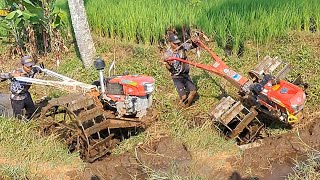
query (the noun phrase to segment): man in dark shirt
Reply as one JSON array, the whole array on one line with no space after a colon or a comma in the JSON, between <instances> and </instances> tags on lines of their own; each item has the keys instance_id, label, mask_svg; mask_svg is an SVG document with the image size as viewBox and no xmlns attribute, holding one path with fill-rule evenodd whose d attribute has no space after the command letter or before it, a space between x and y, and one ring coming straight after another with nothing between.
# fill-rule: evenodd
<instances>
[{"instance_id":1,"label":"man in dark shirt","mask_svg":"<svg viewBox=\"0 0 320 180\"><path fill-rule=\"evenodd\" d=\"M168 61L166 64L166 68L171 72L171 76L173 80L173 82L179 95L180 99L179 105L183 107L189 107L194 99L197 93L196 91L196 87L193 82L189 74L189 72L190 68L188 64L175 60L173 61ZM182 44L177 35L176 35L172 33L168 36L169 47L165 53L165 59L167 59L171 57L174 57L183 59L187 59L186 52L186 51L190 49L195 48L191 43L186 43ZM188 91L190 93L187 95Z\"/></svg>"},{"instance_id":2,"label":"man in dark shirt","mask_svg":"<svg viewBox=\"0 0 320 180\"><path fill-rule=\"evenodd\" d=\"M22 57L21 62L22 68L20 68L8 73L2 73L0 74L0 78L1 82L6 80L10 80L11 82L10 88L11 94L10 98L14 116L20 119L22 119L22 110L26 108L26 119L30 119L34 113L36 109L34 103L30 94L28 90L30 89L31 83L21 82L14 79L14 77L27 77L32 78L36 75L34 74L41 72L40 68L32 67L36 64L31 56L26 56Z\"/></svg>"}]
</instances>

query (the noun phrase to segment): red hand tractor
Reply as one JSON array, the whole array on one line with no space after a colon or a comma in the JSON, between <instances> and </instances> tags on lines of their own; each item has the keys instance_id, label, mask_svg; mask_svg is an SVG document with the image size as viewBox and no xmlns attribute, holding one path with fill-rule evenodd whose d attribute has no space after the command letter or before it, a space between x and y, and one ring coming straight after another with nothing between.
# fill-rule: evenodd
<instances>
[{"instance_id":1,"label":"red hand tractor","mask_svg":"<svg viewBox=\"0 0 320 180\"><path fill-rule=\"evenodd\" d=\"M165 61L178 61L189 64L194 66L214 73L230 82L234 86L238 88L240 97L238 101L235 100L230 96L222 98L216 106L212 110L210 114L214 121L222 125L226 129L225 133L228 138L237 138L241 144L244 143L250 143L256 139L264 125L257 117L258 113L266 115L272 119L276 119L289 124L300 121L302 112L300 111L304 108L306 101L306 95L303 88L301 88L296 84L301 83L301 75L292 82L284 80L292 67L286 63L280 71L276 71L277 67L283 62L278 58L272 58L268 56L264 58L262 62L253 70L249 72L249 79L227 66L214 52L201 41L199 37L191 37L191 41L207 51L212 57L214 61L211 65L207 65L179 58L169 58ZM273 72L277 72L277 74L273 76Z\"/></svg>"}]
</instances>

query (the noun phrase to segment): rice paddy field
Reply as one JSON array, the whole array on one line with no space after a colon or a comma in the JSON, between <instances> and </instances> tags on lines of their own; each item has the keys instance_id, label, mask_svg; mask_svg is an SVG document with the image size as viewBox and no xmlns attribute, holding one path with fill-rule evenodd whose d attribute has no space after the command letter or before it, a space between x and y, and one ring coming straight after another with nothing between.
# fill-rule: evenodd
<instances>
[{"instance_id":1,"label":"rice paddy field","mask_svg":"<svg viewBox=\"0 0 320 180\"><path fill-rule=\"evenodd\" d=\"M237 50L246 40L250 39L260 43L265 42L275 37L284 36L291 30L304 31L318 31L320 28L320 8L318 0L218 0L138 0L134 1L130 0L108 0L110 1L101 0L89 1L85 1L89 23L92 27L94 33L113 38L115 35L129 41L148 43L154 43L161 39L165 31L168 26L191 26L202 30L216 40L221 47L227 47Z\"/></svg>"},{"instance_id":2,"label":"rice paddy field","mask_svg":"<svg viewBox=\"0 0 320 180\"><path fill-rule=\"evenodd\" d=\"M298 31L319 31L320 27L320 8L318 0L217 0L120 0L111 0L107 1L103 0L84 0L89 23L94 33L103 36L111 38L117 37L123 40L131 42L147 44L156 44L162 39L166 29L170 26L177 27L190 27L197 28L203 31L217 42L220 47L230 49L236 51L242 48L245 40L252 40L260 44L270 41L272 38L284 36L289 32L293 30ZM56 5L60 7L68 13L68 9L67 0L57 0ZM0 9L4 4L4 0L0 0Z\"/></svg>"}]
</instances>

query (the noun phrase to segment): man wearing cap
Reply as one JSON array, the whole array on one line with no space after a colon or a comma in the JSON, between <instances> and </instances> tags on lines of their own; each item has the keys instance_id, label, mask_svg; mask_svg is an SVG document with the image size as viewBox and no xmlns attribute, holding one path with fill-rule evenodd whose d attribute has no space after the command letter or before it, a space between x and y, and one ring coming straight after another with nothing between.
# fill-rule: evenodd
<instances>
[{"instance_id":1,"label":"man wearing cap","mask_svg":"<svg viewBox=\"0 0 320 180\"><path fill-rule=\"evenodd\" d=\"M179 106L184 107L189 107L191 104L197 93L196 91L196 87L193 82L189 74L189 72L190 68L188 64L175 60L173 61L168 61L166 64L166 68L171 72L171 76L176 89L180 97ZM165 59L167 59L171 57L181 58L187 60L186 51L195 48L191 43L185 43L181 44L181 42L177 35L173 33L169 33L168 38L169 48L166 50L165 55ZM189 93L188 95L186 94Z\"/></svg>"},{"instance_id":2,"label":"man wearing cap","mask_svg":"<svg viewBox=\"0 0 320 180\"><path fill-rule=\"evenodd\" d=\"M30 89L31 83L21 82L14 79L14 77L27 77L32 78L34 77L36 73L40 73L42 71L38 68L37 67L33 67L35 64L35 62L31 56L26 56L22 57L21 62L22 68L17 69L12 72L6 73L2 73L0 74L0 78L1 82L9 79L11 82L10 88L11 94L10 98L13 111L15 117L22 119L22 110L26 108L26 118L29 119L31 118L36 109L34 103L30 94L28 90Z\"/></svg>"}]
</instances>

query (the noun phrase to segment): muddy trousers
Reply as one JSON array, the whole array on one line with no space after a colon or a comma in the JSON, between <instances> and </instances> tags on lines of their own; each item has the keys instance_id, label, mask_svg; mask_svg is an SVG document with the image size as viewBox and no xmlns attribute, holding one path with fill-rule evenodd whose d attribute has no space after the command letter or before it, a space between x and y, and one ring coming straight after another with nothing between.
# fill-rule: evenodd
<instances>
[{"instance_id":1,"label":"muddy trousers","mask_svg":"<svg viewBox=\"0 0 320 180\"><path fill-rule=\"evenodd\" d=\"M22 119L23 113L23 109L27 110L26 111L25 117L26 119L30 119L34 113L36 109L36 108L33 101L31 96L29 92L28 92L25 99L21 100L15 100L11 99L11 103L13 111L14 116L19 119Z\"/></svg>"}]
</instances>

